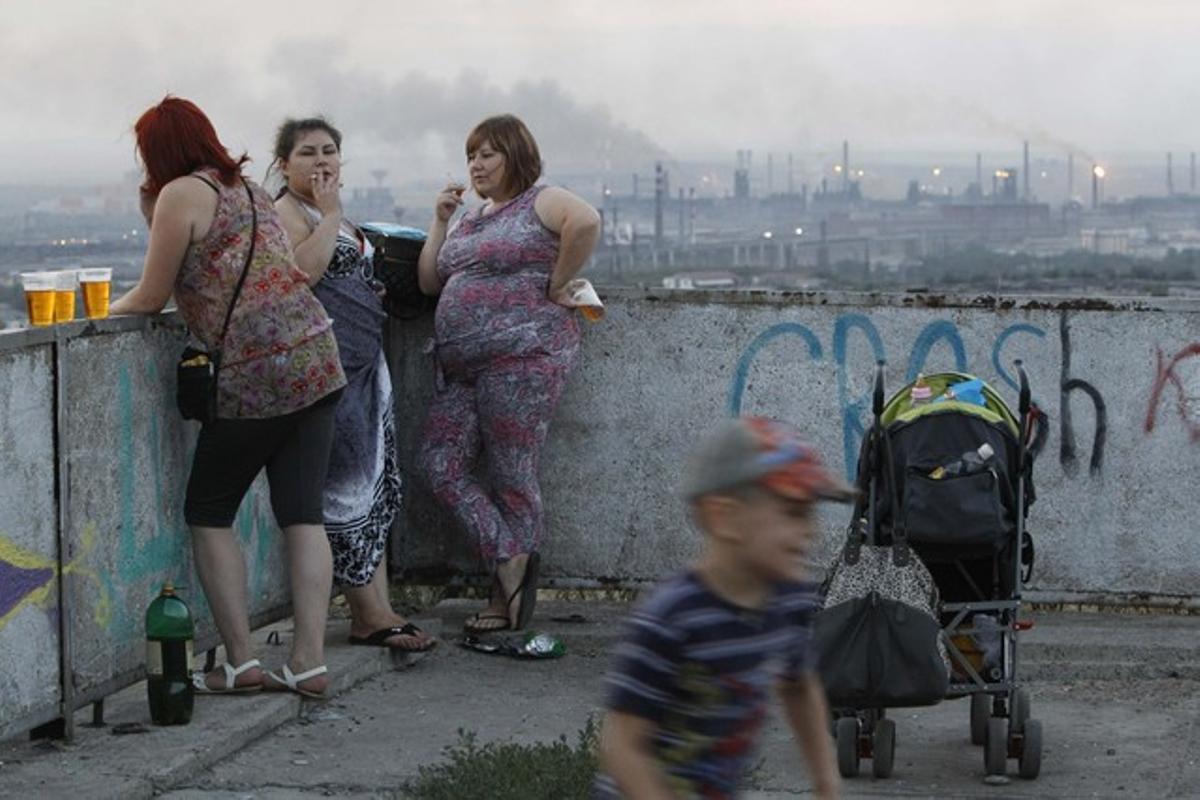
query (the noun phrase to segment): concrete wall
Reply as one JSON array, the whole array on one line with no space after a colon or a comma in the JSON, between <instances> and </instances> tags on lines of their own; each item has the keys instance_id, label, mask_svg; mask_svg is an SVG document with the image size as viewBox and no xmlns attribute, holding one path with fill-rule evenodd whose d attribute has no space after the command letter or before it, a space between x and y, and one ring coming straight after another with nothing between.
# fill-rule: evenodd
<instances>
[{"instance_id":1,"label":"concrete wall","mask_svg":"<svg viewBox=\"0 0 1200 800\"><path fill-rule=\"evenodd\" d=\"M60 700L59 630L52 612L57 599L57 563L54 443L53 359L52 346L43 344L0 353L0 588L0 736L44 722Z\"/></svg>"},{"instance_id":2,"label":"concrete wall","mask_svg":"<svg viewBox=\"0 0 1200 800\"><path fill-rule=\"evenodd\" d=\"M773 414L799 423L836 466L850 474L867 417L873 363L886 357L894 388L918 370L958 369L983 375L1016 403L1010 362L1025 359L1037 401L1050 415L1049 437L1035 468L1039 499L1029 518L1040 556L1033 588L1047 597L1152 595L1200 605L1200 537L1194 536L1200 453L1200 303L1068 302L1048 300L828 294L738 294L611 292L606 321L588 327L582 357L552 428L542 465L548 532L543 548L548 579L564 584L630 583L654 579L681 566L699 547L674 494L682 458L696 438L718 417L739 411ZM213 632L191 561L181 502L196 429L174 411L172 370L183 335L173 317L120 319L0 335L0 738L54 718L60 710L59 650L65 648L75 706L135 679L142 662L142 617L164 579L182 583L206 639ZM413 578L427 579L479 568L463 533L431 502L410 461L432 386L430 357L421 351L432 330L429 318L392 325L391 344L401 454L407 471L407 508L394 536L394 561ZM279 613L287 598L281 543L261 478L235 523L248 560L252 611L259 620ZM831 506L823 512L826 558L847 522L845 509ZM69 603L59 604L59 577ZM70 635L60 642L60 618Z\"/></svg>"},{"instance_id":3,"label":"concrete wall","mask_svg":"<svg viewBox=\"0 0 1200 800\"><path fill-rule=\"evenodd\" d=\"M59 646L65 646L76 706L137 680L144 661L144 612L166 579L176 583L198 622L197 642L213 642L214 630L191 559L191 544L181 508L198 425L181 421L174 407L174 367L185 337L173 314L154 319L114 319L95 324L78 322L47 331L0 333L0 571L35 563L35 575L50 587L0 581L0 718L0 735L17 728L24 711L36 707L38 717L57 717ZM263 477L243 504L234 528L243 545L249 576L251 614L259 618L282 615L289 601L281 535L274 523ZM59 616L66 622L70 636L59 643ZM60 606L57 578L64 581L66 607ZM62 403L61 428L56 422L55 391ZM63 459L65 482L56 480L57 459Z\"/></svg>"},{"instance_id":4,"label":"concrete wall","mask_svg":"<svg viewBox=\"0 0 1200 800\"><path fill-rule=\"evenodd\" d=\"M1057 299L840 294L615 292L608 293L609 316L588 328L582 358L552 427L542 466L548 533L543 549L548 574L565 582L604 583L654 579L678 567L698 550L674 494L681 460L697 436L717 418L739 411L774 415L797 422L837 467L852 474L863 429L869 425L869 396L874 362L881 357L889 361L889 393L920 371L963 370L983 376L1016 405L1013 358L1025 359L1036 402L1050 415L1049 437L1034 469L1039 496L1028 521L1039 551L1033 589L1048 597L1155 595L1197 600L1200 583L1200 539L1194 532L1200 506L1195 490L1200 469L1200 303L1072 301ZM454 524L434 506L410 465L417 429L431 392L431 358L420 351L432 328L429 319L393 325L392 339L402 455L409 470L408 512L395 543L395 560L415 578L477 567L470 545ZM848 521L845 509L834 506L823 514L826 558Z\"/></svg>"}]
</instances>

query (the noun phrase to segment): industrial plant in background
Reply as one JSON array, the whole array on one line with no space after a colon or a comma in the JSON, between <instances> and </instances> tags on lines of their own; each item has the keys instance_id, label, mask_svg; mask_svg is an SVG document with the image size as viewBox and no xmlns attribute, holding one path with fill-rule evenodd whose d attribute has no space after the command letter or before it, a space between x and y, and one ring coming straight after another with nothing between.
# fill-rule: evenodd
<instances>
[{"instance_id":1,"label":"industrial plant in background","mask_svg":"<svg viewBox=\"0 0 1200 800\"><path fill-rule=\"evenodd\" d=\"M613 283L649 283L671 287L872 288L920 288L988 285L991 289L1129 291L1192 293L1200 263L1200 200L1196 195L1195 155L1190 153L1188 192L1177 192L1171 153L1167 155L1165 191L1118 198L1105 191L1111 177L1107 166L1088 156L1077 166L1074 151L1061 158L1035 160L1029 142L1022 142L1019 166L1006 159L985 171L984 154L975 154L973 171L961 163L926 166L852 160L851 142L843 141L838 159L824 159L797 181L795 154L787 154L784 180L777 179L773 153L758 170L751 149L736 151L731 170L727 166L658 161L654 165L652 194L638 193L643 176L631 175L629 193L621 193L607 175L598 200L606 228L594 261L602 277ZM1078 181L1076 171L1087 165L1088 182ZM1076 186L1087 186L1088 196L1076 196ZM887 188L905 186L904 191L888 196ZM1042 194L1059 198L1053 206Z\"/></svg>"}]
</instances>

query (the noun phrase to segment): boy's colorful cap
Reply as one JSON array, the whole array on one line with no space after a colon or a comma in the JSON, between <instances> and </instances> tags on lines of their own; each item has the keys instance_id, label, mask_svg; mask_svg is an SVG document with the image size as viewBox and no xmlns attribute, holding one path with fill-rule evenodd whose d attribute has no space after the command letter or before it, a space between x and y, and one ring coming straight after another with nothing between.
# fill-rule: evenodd
<instances>
[{"instance_id":1,"label":"boy's colorful cap","mask_svg":"<svg viewBox=\"0 0 1200 800\"><path fill-rule=\"evenodd\" d=\"M691 456L685 472L683 494L687 500L749 484L757 484L787 499L802 501L826 499L846 502L857 497L858 491L828 470L813 447L802 441L797 430L784 423L763 417L739 417L722 423L705 438Z\"/></svg>"}]
</instances>

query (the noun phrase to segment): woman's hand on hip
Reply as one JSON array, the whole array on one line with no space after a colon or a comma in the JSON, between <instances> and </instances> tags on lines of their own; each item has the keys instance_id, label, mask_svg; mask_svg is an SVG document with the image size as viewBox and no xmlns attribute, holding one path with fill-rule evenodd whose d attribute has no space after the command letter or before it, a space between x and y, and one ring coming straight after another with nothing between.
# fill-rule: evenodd
<instances>
[{"instance_id":1,"label":"woman's hand on hip","mask_svg":"<svg viewBox=\"0 0 1200 800\"><path fill-rule=\"evenodd\" d=\"M548 290L548 298L553 302L567 308L577 308L579 304L575 297L574 287L569 284L556 289L552 285Z\"/></svg>"},{"instance_id":2,"label":"woman's hand on hip","mask_svg":"<svg viewBox=\"0 0 1200 800\"><path fill-rule=\"evenodd\" d=\"M435 204L435 213L438 220L444 223L448 223L458 209L463 203L463 197L466 187L456 182L450 182L437 197Z\"/></svg>"}]
</instances>

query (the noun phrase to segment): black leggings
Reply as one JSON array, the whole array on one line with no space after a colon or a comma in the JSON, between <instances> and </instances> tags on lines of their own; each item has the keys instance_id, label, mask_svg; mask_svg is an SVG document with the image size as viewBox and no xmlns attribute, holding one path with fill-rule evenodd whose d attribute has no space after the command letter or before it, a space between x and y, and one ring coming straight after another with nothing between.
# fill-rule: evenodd
<instances>
[{"instance_id":1,"label":"black leggings","mask_svg":"<svg viewBox=\"0 0 1200 800\"><path fill-rule=\"evenodd\" d=\"M203 427L198 438L183 509L188 526L227 528L232 526L243 497L262 468L266 467L272 505L278 525L283 528L298 524L324 524L323 492L334 431L334 414L342 393L340 389L307 407L283 416L263 419L219 419Z\"/></svg>"}]
</instances>

